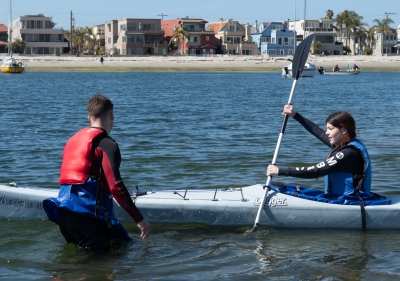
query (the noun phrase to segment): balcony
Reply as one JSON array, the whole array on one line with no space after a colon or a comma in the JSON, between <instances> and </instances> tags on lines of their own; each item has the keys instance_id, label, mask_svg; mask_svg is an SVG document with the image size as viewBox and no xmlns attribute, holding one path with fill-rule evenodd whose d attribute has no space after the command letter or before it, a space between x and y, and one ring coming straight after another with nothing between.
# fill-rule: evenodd
<instances>
[{"instance_id":1,"label":"balcony","mask_svg":"<svg viewBox=\"0 0 400 281\"><path fill-rule=\"evenodd\" d=\"M333 29L334 29L333 27L327 28L318 28L306 27L306 31L311 32L334 32Z\"/></svg>"}]
</instances>

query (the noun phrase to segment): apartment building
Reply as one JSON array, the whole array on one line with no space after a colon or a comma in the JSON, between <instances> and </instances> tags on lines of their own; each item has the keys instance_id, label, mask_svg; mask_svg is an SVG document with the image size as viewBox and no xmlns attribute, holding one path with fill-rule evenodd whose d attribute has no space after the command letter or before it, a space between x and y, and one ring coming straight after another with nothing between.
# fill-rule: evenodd
<instances>
[{"instance_id":1,"label":"apartment building","mask_svg":"<svg viewBox=\"0 0 400 281\"><path fill-rule=\"evenodd\" d=\"M256 44L252 41L252 37L250 35L250 25L241 25L238 21L230 20L226 20L220 19L220 22L213 22L208 24L207 30L215 32L215 44L220 52L225 54L242 55L257 55L259 51Z\"/></svg>"},{"instance_id":2,"label":"apartment building","mask_svg":"<svg viewBox=\"0 0 400 281\"><path fill-rule=\"evenodd\" d=\"M192 19L188 17L184 18L180 18L169 20L162 21L162 27L165 33L165 39L168 43L173 36L176 27L180 26L184 27L188 33L187 39L186 37L183 42L174 48L171 48L170 52L176 52L183 55L204 55L215 54L215 34L213 30L207 30L206 25L208 22L202 19Z\"/></svg>"},{"instance_id":3,"label":"apartment building","mask_svg":"<svg viewBox=\"0 0 400 281\"><path fill-rule=\"evenodd\" d=\"M313 33L315 35L314 42L319 41L323 44L323 49L319 51L321 51L328 55L341 55L343 52L343 45L341 41L337 38L336 31L333 24L333 20L325 19L321 19L317 20L302 20L290 21L288 25L290 30L294 30L296 33L297 41L297 45L305 38Z\"/></svg>"},{"instance_id":4,"label":"apartment building","mask_svg":"<svg viewBox=\"0 0 400 281\"><path fill-rule=\"evenodd\" d=\"M105 24L101 24L93 26L92 30L95 37L94 39L95 39L98 46L105 47Z\"/></svg>"},{"instance_id":5,"label":"apartment building","mask_svg":"<svg viewBox=\"0 0 400 281\"><path fill-rule=\"evenodd\" d=\"M120 20L115 20L105 23L105 43L106 53L112 55L167 55L168 44L164 41L164 32L161 27L161 19L146 19L124 18Z\"/></svg>"},{"instance_id":6,"label":"apartment building","mask_svg":"<svg viewBox=\"0 0 400 281\"><path fill-rule=\"evenodd\" d=\"M40 14L38 15L28 15L20 17L12 21L12 41L19 39L23 40L26 45L24 52L26 54L50 54L59 55L64 53L64 48L68 48L68 42L64 42L63 28L55 28L51 17L47 17Z\"/></svg>"}]
</instances>

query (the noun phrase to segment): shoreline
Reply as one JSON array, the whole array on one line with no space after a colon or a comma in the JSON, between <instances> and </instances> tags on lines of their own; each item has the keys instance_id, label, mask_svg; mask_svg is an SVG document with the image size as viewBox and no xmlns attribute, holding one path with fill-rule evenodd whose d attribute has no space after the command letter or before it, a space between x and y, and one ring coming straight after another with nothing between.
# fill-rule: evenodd
<instances>
[{"instance_id":1,"label":"shoreline","mask_svg":"<svg viewBox=\"0 0 400 281\"><path fill-rule=\"evenodd\" d=\"M57 56L50 55L46 56L14 55L15 60L25 63L27 66L27 71L40 71L44 72L51 71L57 72L68 71L74 71L125 72L183 72L187 71L196 72L212 71L247 72L280 72L283 66L287 65L289 57L240 56L228 55L211 57L193 56L167 56L115 57L104 57L103 67L99 60L100 56L84 56L78 57L69 55ZM352 65L356 64L365 71L400 71L400 55L390 56L330 56L322 57L311 55L310 54L307 61L315 64L317 68L321 66L327 69L332 69L337 63L342 70L346 69L348 64ZM5 56L0 56L1 62Z\"/></svg>"}]
</instances>

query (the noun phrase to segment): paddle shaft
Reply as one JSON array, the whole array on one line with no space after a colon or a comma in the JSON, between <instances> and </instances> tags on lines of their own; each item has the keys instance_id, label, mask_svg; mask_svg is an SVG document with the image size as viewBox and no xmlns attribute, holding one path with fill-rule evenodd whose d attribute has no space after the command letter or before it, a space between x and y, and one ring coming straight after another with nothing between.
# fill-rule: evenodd
<instances>
[{"instance_id":1,"label":"paddle shaft","mask_svg":"<svg viewBox=\"0 0 400 281\"><path fill-rule=\"evenodd\" d=\"M264 207L267 195L267 194L269 190L268 188L271 182L272 177L268 176L266 183L266 188L264 189L264 193L261 201L260 204L255 221L253 229L257 228L259 223L261 214ZM286 127L289 116L285 114L284 120L282 126L278 139L273 158L272 163L274 165L275 165L279 152L282 141ZM291 92L289 97L288 104L291 104L293 98L297 83L297 79L296 78L293 82Z\"/></svg>"}]
</instances>

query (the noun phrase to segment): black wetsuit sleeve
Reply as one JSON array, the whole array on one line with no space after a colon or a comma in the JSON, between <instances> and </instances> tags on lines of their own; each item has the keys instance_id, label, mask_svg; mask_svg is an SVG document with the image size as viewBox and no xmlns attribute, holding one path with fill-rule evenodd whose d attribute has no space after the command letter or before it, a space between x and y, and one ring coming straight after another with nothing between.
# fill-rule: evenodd
<instances>
[{"instance_id":1,"label":"black wetsuit sleeve","mask_svg":"<svg viewBox=\"0 0 400 281\"><path fill-rule=\"evenodd\" d=\"M363 174L364 160L362 156L355 148L345 147L340 149L330 157L324 161L314 165L301 167L289 167L283 168L279 167L279 176L290 176L300 178L316 178L320 177L336 172L346 172L359 175Z\"/></svg>"},{"instance_id":2,"label":"black wetsuit sleeve","mask_svg":"<svg viewBox=\"0 0 400 281\"><path fill-rule=\"evenodd\" d=\"M331 145L327 136L325 133L325 130L321 129L321 128L311 121L305 118L301 115L298 113L297 112L293 118L301 124L307 131L313 135L318 139L328 146L331 147Z\"/></svg>"},{"instance_id":3,"label":"black wetsuit sleeve","mask_svg":"<svg viewBox=\"0 0 400 281\"><path fill-rule=\"evenodd\" d=\"M114 140L109 137L105 137L99 141L98 145L95 151L97 157L101 158L102 172L102 188L111 194L122 208L133 218L136 223L138 223L144 219L140 212L137 208L132 200L130 195L127 189L122 180L119 169L121 162L121 154L118 145Z\"/></svg>"}]
</instances>

